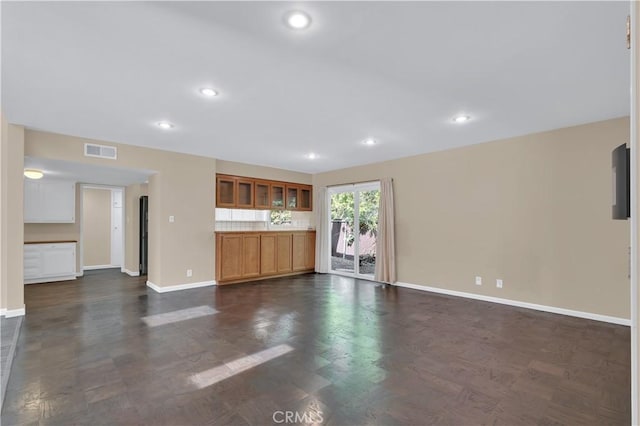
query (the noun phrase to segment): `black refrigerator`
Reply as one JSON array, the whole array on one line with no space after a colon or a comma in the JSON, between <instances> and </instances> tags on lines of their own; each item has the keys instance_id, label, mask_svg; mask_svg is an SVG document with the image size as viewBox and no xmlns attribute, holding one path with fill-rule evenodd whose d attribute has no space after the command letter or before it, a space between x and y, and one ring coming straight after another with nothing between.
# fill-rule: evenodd
<instances>
[{"instance_id":1,"label":"black refrigerator","mask_svg":"<svg viewBox=\"0 0 640 426\"><path fill-rule=\"evenodd\" d=\"M139 271L140 275L147 275L148 263L148 196L140 196L140 205L139 212L140 210L139 243Z\"/></svg>"}]
</instances>

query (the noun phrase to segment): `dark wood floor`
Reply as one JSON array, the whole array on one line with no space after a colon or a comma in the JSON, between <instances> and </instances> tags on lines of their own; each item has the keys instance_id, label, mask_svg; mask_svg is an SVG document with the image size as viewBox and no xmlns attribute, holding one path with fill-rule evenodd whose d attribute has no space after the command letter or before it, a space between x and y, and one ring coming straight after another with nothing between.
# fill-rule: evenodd
<instances>
[{"instance_id":1,"label":"dark wood floor","mask_svg":"<svg viewBox=\"0 0 640 426\"><path fill-rule=\"evenodd\" d=\"M93 272L74 282L26 286L27 315L23 325L2 415L2 424L41 424L256 425L273 424L274 412L298 412L298 420L314 420L333 425L381 424L443 425L503 424L508 425L594 424L630 424L630 333L626 327L398 288L329 275L309 275L238 285L158 294L145 287L143 278L129 278L115 271ZM141 318L206 305L218 313L152 327ZM293 350L266 361L260 356L263 350L286 346ZM194 383L194 374L209 378L216 371L216 384ZM277 421L285 420L284 413L275 415ZM247 359L259 365L248 368Z\"/></svg>"}]
</instances>

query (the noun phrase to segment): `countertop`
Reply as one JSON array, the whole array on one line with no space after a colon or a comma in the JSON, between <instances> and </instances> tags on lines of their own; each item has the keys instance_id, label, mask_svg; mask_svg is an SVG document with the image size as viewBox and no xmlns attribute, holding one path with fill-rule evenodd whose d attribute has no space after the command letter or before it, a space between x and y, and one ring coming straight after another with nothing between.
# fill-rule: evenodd
<instances>
[{"instance_id":1,"label":"countertop","mask_svg":"<svg viewBox=\"0 0 640 426\"><path fill-rule=\"evenodd\" d=\"M240 233L247 234L252 233L250 234L263 233L278 233L301 232L315 232L317 231L314 229L271 229L269 230L235 230L213 231L217 234L227 234Z\"/></svg>"}]
</instances>

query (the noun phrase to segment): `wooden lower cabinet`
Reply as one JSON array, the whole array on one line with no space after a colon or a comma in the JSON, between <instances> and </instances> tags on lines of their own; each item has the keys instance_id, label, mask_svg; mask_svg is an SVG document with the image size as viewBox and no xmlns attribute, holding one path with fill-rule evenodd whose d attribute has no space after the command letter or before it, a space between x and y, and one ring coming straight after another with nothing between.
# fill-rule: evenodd
<instances>
[{"instance_id":1,"label":"wooden lower cabinet","mask_svg":"<svg viewBox=\"0 0 640 426\"><path fill-rule=\"evenodd\" d=\"M262 275L271 275L277 273L277 234L261 234L260 237L261 241L260 264L260 271Z\"/></svg>"},{"instance_id":2,"label":"wooden lower cabinet","mask_svg":"<svg viewBox=\"0 0 640 426\"><path fill-rule=\"evenodd\" d=\"M292 255L291 257L292 249L292 234L277 234L277 271L279 274L292 272Z\"/></svg>"},{"instance_id":3,"label":"wooden lower cabinet","mask_svg":"<svg viewBox=\"0 0 640 426\"><path fill-rule=\"evenodd\" d=\"M256 277L260 275L261 247L260 236L259 234L243 235L243 260L242 277Z\"/></svg>"},{"instance_id":4,"label":"wooden lower cabinet","mask_svg":"<svg viewBox=\"0 0 640 426\"><path fill-rule=\"evenodd\" d=\"M301 271L307 269L306 258L306 234L292 234L292 267L293 271Z\"/></svg>"},{"instance_id":5,"label":"wooden lower cabinet","mask_svg":"<svg viewBox=\"0 0 640 426\"><path fill-rule=\"evenodd\" d=\"M243 234L225 234L223 235L218 235L216 253L217 260L216 265L217 281L225 281L241 279L242 275L243 243Z\"/></svg>"},{"instance_id":6,"label":"wooden lower cabinet","mask_svg":"<svg viewBox=\"0 0 640 426\"><path fill-rule=\"evenodd\" d=\"M216 233L216 279L219 284L225 284L299 273L313 272L315 265L315 231L294 231L290 232L258 232Z\"/></svg>"},{"instance_id":7,"label":"wooden lower cabinet","mask_svg":"<svg viewBox=\"0 0 640 426\"><path fill-rule=\"evenodd\" d=\"M305 250L305 263L306 269L315 269L315 249L316 245L315 232L305 234L306 239Z\"/></svg>"}]
</instances>

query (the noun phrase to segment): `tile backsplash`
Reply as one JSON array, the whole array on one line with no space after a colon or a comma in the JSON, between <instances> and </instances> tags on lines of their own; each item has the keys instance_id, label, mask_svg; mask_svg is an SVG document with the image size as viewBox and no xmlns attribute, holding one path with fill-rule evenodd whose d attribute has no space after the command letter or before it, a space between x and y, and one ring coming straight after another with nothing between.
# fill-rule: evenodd
<instances>
[{"instance_id":1,"label":"tile backsplash","mask_svg":"<svg viewBox=\"0 0 640 426\"><path fill-rule=\"evenodd\" d=\"M285 230L312 229L314 228L313 212L302 212L292 211L291 224L277 225L271 225L270 220L270 210L256 210L228 209L216 208L215 231L252 231Z\"/></svg>"}]
</instances>

